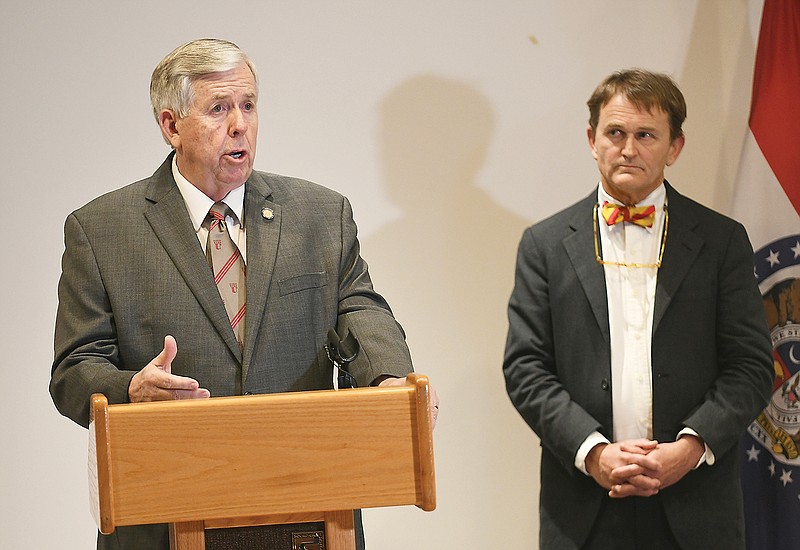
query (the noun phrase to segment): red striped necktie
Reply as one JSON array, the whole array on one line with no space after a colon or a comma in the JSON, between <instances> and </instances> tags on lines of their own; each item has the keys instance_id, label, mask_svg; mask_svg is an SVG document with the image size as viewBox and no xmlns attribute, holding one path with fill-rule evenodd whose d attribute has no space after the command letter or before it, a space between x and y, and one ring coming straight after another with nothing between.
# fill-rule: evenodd
<instances>
[{"instance_id":1,"label":"red striped necktie","mask_svg":"<svg viewBox=\"0 0 800 550\"><path fill-rule=\"evenodd\" d=\"M239 344L243 345L246 305L246 266L239 250L233 241L228 231L225 219L226 215L233 217L229 207L223 203L217 202L210 208L207 221L209 230L206 250L206 254L213 272L216 284L228 315L233 330Z\"/></svg>"},{"instance_id":2,"label":"red striped necktie","mask_svg":"<svg viewBox=\"0 0 800 550\"><path fill-rule=\"evenodd\" d=\"M608 226L621 222L629 222L644 227L652 227L655 219L655 206L651 205L634 207L625 206L612 203L605 201L602 206L602 214Z\"/></svg>"}]
</instances>

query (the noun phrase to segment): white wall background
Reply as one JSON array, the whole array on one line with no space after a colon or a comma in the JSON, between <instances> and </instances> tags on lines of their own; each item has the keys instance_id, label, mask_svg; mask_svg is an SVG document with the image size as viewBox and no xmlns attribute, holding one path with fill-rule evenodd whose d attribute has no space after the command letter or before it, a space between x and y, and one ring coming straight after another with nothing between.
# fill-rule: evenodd
<instances>
[{"instance_id":1,"label":"white wall background","mask_svg":"<svg viewBox=\"0 0 800 550\"><path fill-rule=\"evenodd\" d=\"M435 437L439 508L430 514L412 508L367 511L367 538L373 550L424 548L525 549L536 548L539 443L508 402L500 369L506 328L505 305L511 289L516 245L524 227L590 193L597 174L585 141L586 100L597 82L614 69L639 66L671 73L681 84L688 101L687 148L668 176L678 189L727 213L748 111L756 28L761 9L758 0L623 0L556 2L542 0L266 1L84 1L2 0L0 24L0 156L0 180L6 212L2 277L2 342L0 510L0 548L93 548L95 534L87 503L86 431L58 415L47 393L63 222L68 213L94 197L152 173L168 152L150 115L148 87L151 70L174 47L195 37L214 36L234 40L252 56L261 74L261 136L256 168L307 178L344 192L353 202L364 252L378 290L385 294L405 328L417 370L430 376L443 401ZM32 275L14 273L16 263L31 268Z\"/></svg>"}]
</instances>

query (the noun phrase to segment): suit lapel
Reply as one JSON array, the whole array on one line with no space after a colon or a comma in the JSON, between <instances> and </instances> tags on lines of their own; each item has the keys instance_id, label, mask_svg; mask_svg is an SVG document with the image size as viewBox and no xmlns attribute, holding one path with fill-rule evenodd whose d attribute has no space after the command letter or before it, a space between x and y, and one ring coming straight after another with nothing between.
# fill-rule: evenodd
<instances>
[{"instance_id":1,"label":"suit lapel","mask_svg":"<svg viewBox=\"0 0 800 550\"><path fill-rule=\"evenodd\" d=\"M696 259L703 245L703 241L692 231L697 222L691 215L691 203L666 183L669 214L669 224L663 264L658 273L654 311L653 330L656 330L678 288ZM604 272L594 259L594 243L591 210L596 203L596 196L592 194L576 206L574 215L570 223L573 233L564 239L563 244L583 288L604 338L610 342L608 319L608 311Z\"/></svg>"},{"instance_id":2,"label":"suit lapel","mask_svg":"<svg viewBox=\"0 0 800 550\"><path fill-rule=\"evenodd\" d=\"M662 267L659 270L657 282L654 311L653 332L657 330L659 324L687 273L692 265L696 260L703 245L703 240L693 232L693 228L697 225L697 221L691 216L691 204L665 181L667 192L667 206L669 214L669 223Z\"/></svg>"},{"instance_id":3,"label":"suit lapel","mask_svg":"<svg viewBox=\"0 0 800 550\"><path fill-rule=\"evenodd\" d=\"M282 214L280 205L271 201L272 192L265 175L254 172L246 184L244 212L247 246L247 304L245 342L242 378L243 387L263 318L276 260L282 223Z\"/></svg>"},{"instance_id":4,"label":"suit lapel","mask_svg":"<svg viewBox=\"0 0 800 550\"><path fill-rule=\"evenodd\" d=\"M592 209L596 203L596 191L573 208L574 215L570 221L570 227L574 232L563 240L563 245L579 280L596 319L599 328L606 342L610 342L610 335L608 317L608 310L604 271L595 258Z\"/></svg>"},{"instance_id":5,"label":"suit lapel","mask_svg":"<svg viewBox=\"0 0 800 550\"><path fill-rule=\"evenodd\" d=\"M192 225L183 199L171 175L171 155L154 174L147 197L152 204L145 212L145 217L170 258L218 332L236 358L241 361L241 351L231 328L229 319Z\"/></svg>"}]
</instances>

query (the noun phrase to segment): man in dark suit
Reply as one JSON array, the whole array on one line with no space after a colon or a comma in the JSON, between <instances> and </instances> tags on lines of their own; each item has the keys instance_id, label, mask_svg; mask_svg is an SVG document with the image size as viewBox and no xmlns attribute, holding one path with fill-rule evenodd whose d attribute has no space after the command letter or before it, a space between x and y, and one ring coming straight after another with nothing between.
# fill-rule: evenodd
<instances>
[{"instance_id":1,"label":"man in dark suit","mask_svg":"<svg viewBox=\"0 0 800 550\"><path fill-rule=\"evenodd\" d=\"M541 440L540 549L744 549L742 501L736 445L742 432L767 402L772 382L771 347L760 297L753 274L752 250L743 226L679 194L664 178L664 168L676 161L685 141L681 126L687 112L683 96L669 76L638 70L614 72L599 85L590 99L589 144L600 171L600 185L587 198L526 230L519 246L515 286L509 302L509 330L504 361L507 390L515 407Z\"/></svg>"},{"instance_id":2,"label":"man in dark suit","mask_svg":"<svg viewBox=\"0 0 800 550\"><path fill-rule=\"evenodd\" d=\"M332 388L333 368L323 348L329 329L356 336L361 349L349 369L359 386L397 384L413 369L404 334L383 298L374 291L359 246L349 201L339 194L306 181L253 171L258 126L256 70L247 56L231 42L209 39L190 42L173 51L155 69L151 83L151 102L163 136L174 150L152 176L101 197L69 215L65 225L65 242L55 336L55 355L49 391L59 411L85 427L89 424L89 397L98 391L115 403ZM165 525L118 528L113 535L98 538L98 548L151 549L169 548ZM234 245L231 293L224 300L207 257L219 246L219 230L225 229ZM208 216L213 205L223 210L217 227Z\"/></svg>"}]
</instances>

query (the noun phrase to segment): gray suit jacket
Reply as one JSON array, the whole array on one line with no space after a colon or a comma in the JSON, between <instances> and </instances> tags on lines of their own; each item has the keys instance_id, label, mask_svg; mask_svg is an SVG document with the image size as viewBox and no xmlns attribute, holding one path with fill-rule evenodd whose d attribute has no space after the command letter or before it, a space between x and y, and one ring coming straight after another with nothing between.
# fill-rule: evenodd
<instances>
[{"instance_id":1,"label":"gray suit jacket","mask_svg":"<svg viewBox=\"0 0 800 550\"><path fill-rule=\"evenodd\" d=\"M126 403L129 380L161 351L165 334L173 334L179 347L171 372L196 379L215 396L332 388L330 365L322 348L330 327L342 334L350 330L360 341L362 350L350 369L363 387L382 374L404 376L413 370L402 330L382 297L373 290L366 264L361 257L349 201L337 193L306 181L254 171L245 185L244 222L247 238L247 312L244 350L239 348L207 262L171 172L171 155L152 176L96 199L67 217L55 336L55 355L49 391L60 413L87 427L89 397L97 391L106 395L111 403ZM274 211L272 220L262 215L264 207Z\"/></svg>"},{"instance_id":2,"label":"gray suit jacket","mask_svg":"<svg viewBox=\"0 0 800 550\"><path fill-rule=\"evenodd\" d=\"M736 444L748 424L764 406L770 393L773 375L770 343L762 304L753 273L752 251L743 226L682 196L667 184L669 227L662 267L658 272L652 340L653 421L654 439L672 442L681 429L688 426L701 435L717 458L714 466L702 466L659 494L671 527L682 548L743 548L743 527ZM504 364L508 392L515 407L540 438L542 445L540 547L550 549L578 549L585 542L606 492L573 466L578 446L596 429L612 440L610 341L604 270L595 260L592 215L596 192L589 197L526 230L519 247L515 286L509 304L509 329Z\"/></svg>"}]
</instances>

